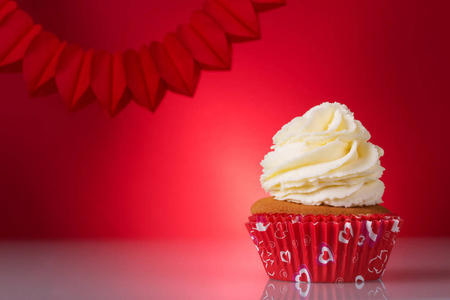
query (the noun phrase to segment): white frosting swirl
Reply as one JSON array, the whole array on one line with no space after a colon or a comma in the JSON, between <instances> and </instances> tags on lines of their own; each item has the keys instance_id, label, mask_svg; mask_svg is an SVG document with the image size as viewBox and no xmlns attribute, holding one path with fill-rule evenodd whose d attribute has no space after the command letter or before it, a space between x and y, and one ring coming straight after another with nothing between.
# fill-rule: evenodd
<instances>
[{"instance_id":1,"label":"white frosting swirl","mask_svg":"<svg viewBox=\"0 0 450 300\"><path fill-rule=\"evenodd\" d=\"M384 185L379 179L384 171L379 159L384 153L381 148L369 142L370 134L359 121L354 119L353 113L344 105L337 103L324 103L311 109L301 117L297 117L284 126L273 138L273 150L266 155L261 163L263 170L261 181L262 187L276 199L312 205L319 205L323 204L342 207L375 205L382 202L381 198L384 191Z\"/></svg>"}]
</instances>

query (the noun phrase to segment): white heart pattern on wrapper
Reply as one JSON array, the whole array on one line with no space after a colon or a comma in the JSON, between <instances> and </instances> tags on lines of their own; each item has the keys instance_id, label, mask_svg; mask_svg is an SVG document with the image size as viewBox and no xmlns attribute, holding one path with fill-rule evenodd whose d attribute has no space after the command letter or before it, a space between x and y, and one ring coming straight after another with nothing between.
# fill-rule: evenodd
<instances>
[{"instance_id":1,"label":"white heart pattern on wrapper","mask_svg":"<svg viewBox=\"0 0 450 300\"><path fill-rule=\"evenodd\" d=\"M290 251L281 251L280 254L281 261L288 263L290 263L291 259L291 255Z\"/></svg>"},{"instance_id":2,"label":"white heart pattern on wrapper","mask_svg":"<svg viewBox=\"0 0 450 300\"><path fill-rule=\"evenodd\" d=\"M361 246L365 243L370 247L372 248L382 237L382 233L381 235L382 229L383 231L382 226L379 227L377 233L374 232L373 225L373 221L368 220L364 220L362 224L361 236L363 237L363 239L360 244L358 241L358 245Z\"/></svg>"},{"instance_id":3,"label":"white heart pattern on wrapper","mask_svg":"<svg viewBox=\"0 0 450 300\"><path fill-rule=\"evenodd\" d=\"M372 225L372 221L366 221L366 228L369 236L372 241L375 242L377 239L377 233L376 235L373 231Z\"/></svg>"},{"instance_id":4,"label":"white heart pattern on wrapper","mask_svg":"<svg viewBox=\"0 0 450 300\"><path fill-rule=\"evenodd\" d=\"M372 273L380 274L385 268L385 265L387 261L388 257L388 251L386 250L381 250L379 255L369 261L369 266L368 271Z\"/></svg>"},{"instance_id":5,"label":"white heart pattern on wrapper","mask_svg":"<svg viewBox=\"0 0 450 300\"><path fill-rule=\"evenodd\" d=\"M355 255L352 260L354 264L355 263L357 262L359 258L359 255L356 251Z\"/></svg>"},{"instance_id":6,"label":"white heart pattern on wrapper","mask_svg":"<svg viewBox=\"0 0 450 300\"><path fill-rule=\"evenodd\" d=\"M292 218L291 223L294 224L301 222L300 221L300 217L298 216L296 216Z\"/></svg>"},{"instance_id":7,"label":"white heart pattern on wrapper","mask_svg":"<svg viewBox=\"0 0 450 300\"><path fill-rule=\"evenodd\" d=\"M365 239L364 235L360 235L358 241L358 246L362 246L364 243Z\"/></svg>"},{"instance_id":8,"label":"white heart pattern on wrapper","mask_svg":"<svg viewBox=\"0 0 450 300\"><path fill-rule=\"evenodd\" d=\"M352 223L345 223L344 228L339 234L339 241L343 243L348 244L349 240L350 240L350 236L352 237L354 236L353 231L351 224ZM348 238L346 238L345 239L344 234L347 235ZM349 231L349 233L347 233L347 228Z\"/></svg>"},{"instance_id":9,"label":"white heart pattern on wrapper","mask_svg":"<svg viewBox=\"0 0 450 300\"><path fill-rule=\"evenodd\" d=\"M275 237L278 239L282 239L286 237L286 234L288 231L286 223L277 222L276 225L277 230L275 232Z\"/></svg>"},{"instance_id":10,"label":"white heart pattern on wrapper","mask_svg":"<svg viewBox=\"0 0 450 300\"><path fill-rule=\"evenodd\" d=\"M395 233L401 232L400 231L400 229L398 225L399 225L400 221L398 220L393 220L393 223L394 221L391 231Z\"/></svg>"},{"instance_id":11,"label":"white heart pattern on wrapper","mask_svg":"<svg viewBox=\"0 0 450 300\"><path fill-rule=\"evenodd\" d=\"M262 224L264 223L258 222L254 225L256 225L256 227L252 229L254 230L258 230L256 231L262 232L266 231L270 225L270 223L265 224L267 225Z\"/></svg>"},{"instance_id":12,"label":"white heart pattern on wrapper","mask_svg":"<svg viewBox=\"0 0 450 300\"><path fill-rule=\"evenodd\" d=\"M281 271L280 269L279 275L284 278L287 278L288 273L283 269Z\"/></svg>"},{"instance_id":13,"label":"white heart pattern on wrapper","mask_svg":"<svg viewBox=\"0 0 450 300\"><path fill-rule=\"evenodd\" d=\"M333 251L329 245L323 242L320 245L320 251L316 258L316 263L319 265L325 265L331 262L335 263ZM327 253L329 257L326 259L324 259L325 252L326 253Z\"/></svg>"},{"instance_id":14,"label":"white heart pattern on wrapper","mask_svg":"<svg viewBox=\"0 0 450 300\"><path fill-rule=\"evenodd\" d=\"M260 256L267 273L269 276L273 276L275 273L275 271L270 272L269 269L270 269L271 271L274 266L274 260L269 257L272 256L272 253L262 250L261 254Z\"/></svg>"},{"instance_id":15,"label":"white heart pattern on wrapper","mask_svg":"<svg viewBox=\"0 0 450 300\"><path fill-rule=\"evenodd\" d=\"M308 246L311 240L311 238L307 235L306 234L303 240L306 247L307 246Z\"/></svg>"},{"instance_id":16,"label":"white heart pattern on wrapper","mask_svg":"<svg viewBox=\"0 0 450 300\"><path fill-rule=\"evenodd\" d=\"M254 243L256 248L258 252L258 254L260 250L258 246L258 241L257 237L251 234L251 238Z\"/></svg>"},{"instance_id":17,"label":"white heart pattern on wrapper","mask_svg":"<svg viewBox=\"0 0 450 300\"><path fill-rule=\"evenodd\" d=\"M300 269L296 276L295 275L294 281L299 282L311 282L311 275L306 265L305 264L301 264L303 265L300 265ZM301 280L303 274L304 275L306 276L306 281Z\"/></svg>"}]
</instances>

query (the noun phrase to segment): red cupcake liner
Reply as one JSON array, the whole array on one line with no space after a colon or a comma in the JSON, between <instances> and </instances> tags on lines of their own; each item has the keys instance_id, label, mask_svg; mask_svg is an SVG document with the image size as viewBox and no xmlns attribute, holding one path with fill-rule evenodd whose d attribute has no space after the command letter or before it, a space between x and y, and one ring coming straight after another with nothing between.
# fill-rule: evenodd
<instances>
[{"instance_id":1,"label":"red cupcake liner","mask_svg":"<svg viewBox=\"0 0 450 300\"><path fill-rule=\"evenodd\" d=\"M269 277L273 279L302 282L361 282L380 279L383 274L396 238L403 223L401 218L392 214L381 214L340 216L271 214L258 214L249 217L249 221L245 225L255 245L264 267Z\"/></svg>"}]
</instances>

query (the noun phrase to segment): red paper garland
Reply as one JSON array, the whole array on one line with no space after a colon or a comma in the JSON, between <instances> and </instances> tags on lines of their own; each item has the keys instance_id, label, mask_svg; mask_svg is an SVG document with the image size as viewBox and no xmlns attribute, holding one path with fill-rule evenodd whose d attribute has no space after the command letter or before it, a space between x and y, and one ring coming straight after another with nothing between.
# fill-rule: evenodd
<instances>
[{"instance_id":1,"label":"red paper garland","mask_svg":"<svg viewBox=\"0 0 450 300\"><path fill-rule=\"evenodd\" d=\"M31 97L42 96L58 92L66 103L70 110L74 111L83 107L97 99L110 116L114 116L124 108L131 100L153 112L157 109L167 90L192 97L196 89L201 70L229 70L231 65L231 43L260 39L259 19L257 13L273 9L286 4L286 0L206 0L202 10L194 11L191 16L190 23L181 25L177 28L176 33L167 33L162 42L151 42L149 47L143 46L137 51L130 49L124 53L118 52L112 53L90 49L86 51L80 47L58 39L53 33L42 30L42 26L34 23L31 17L25 12L19 9L17 3L12 0L0 0L0 72L23 72L26 84Z\"/></svg>"}]
</instances>

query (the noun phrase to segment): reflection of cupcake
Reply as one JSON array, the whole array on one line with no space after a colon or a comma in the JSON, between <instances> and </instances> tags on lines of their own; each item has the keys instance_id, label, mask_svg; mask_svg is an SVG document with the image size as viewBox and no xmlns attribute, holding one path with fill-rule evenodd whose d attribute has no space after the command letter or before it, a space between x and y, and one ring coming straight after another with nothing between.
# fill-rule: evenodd
<instances>
[{"instance_id":1,"label":"reflection of cupcake","mask_svg":"<svg viewBox=\"0 0 450 300\"><path fill-rule=\"evenodd\" d=\"M393 245L403 221L379 204L384 190L384 185L379 179L383 172L379 159L383 154L383 150L369 142L370 134L345 106L338 103L323 103L285 125L273 138L274 146L261 163L264 169L261 178L262 187L273 196L259 200L251 208L252 213L246 226L254 242L266 271L270 278L303 282L353 282L378 279L382 276Z\"/></svg>"},{"instance_id":2,"label":"reflection of cupcake","mask_svg":"<svg viewBox=\"0 0 450 300\"><path fill-rule=\"evenodd\" d=\"M261 299L285 300L302 299L316 300L329 299L344 299L348 300L361 299L377 299L384 300L389 299L388 293L382 281L379 280L367 282L345 283L340 282L333 284L322 284L293 282L281 281L269 279L262 294Z\"/></svg>"}]
</instances>

